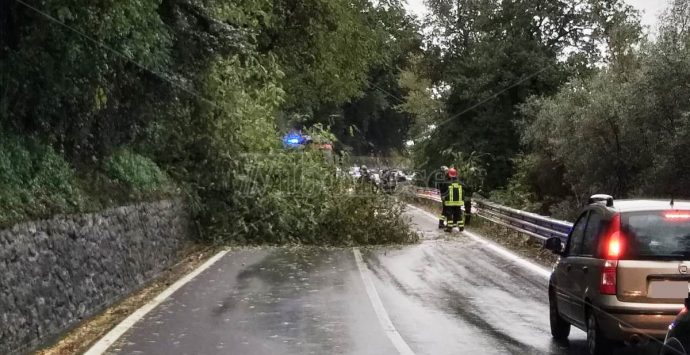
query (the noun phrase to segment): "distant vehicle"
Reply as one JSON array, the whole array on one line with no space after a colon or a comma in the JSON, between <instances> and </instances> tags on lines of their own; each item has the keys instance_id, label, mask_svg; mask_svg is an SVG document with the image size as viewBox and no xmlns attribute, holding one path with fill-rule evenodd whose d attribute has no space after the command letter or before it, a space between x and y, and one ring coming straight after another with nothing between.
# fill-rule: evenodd
<instances>
[{"instance_id":1,"label":"distant vehicle","mask_svg":"<svg viewBox=\"0 0 690 355\"><path fill-rule=\"evenodd\" d=\"M549 296L551 331L554 338L565 339L569 335L571 324L587 332L587 343L590 354L608 354L617 346L624 342L631 345L645 343L651 338L663 339L670 324L683 305L683 299L687 296L690 278L690 202L646 200L614 200L610 195L595 195L576 221L564 247L559 237L546 240L545 247L560 256L551 275L548 292Z\"/></svg>"},{"instance_id":2,"label":"distant vehicle","mask_svg":"<svg viewBox=\"0 0 690 355\"><path fill-rule=\"evenodd\" d=\"M690 306L690 296L689 294L685 301L685 306L677 316L670 326L664 342L664 346L661 352L662 355L687 355L690 350L690 314L689 310Z\"/></svg>"}]
</instances>

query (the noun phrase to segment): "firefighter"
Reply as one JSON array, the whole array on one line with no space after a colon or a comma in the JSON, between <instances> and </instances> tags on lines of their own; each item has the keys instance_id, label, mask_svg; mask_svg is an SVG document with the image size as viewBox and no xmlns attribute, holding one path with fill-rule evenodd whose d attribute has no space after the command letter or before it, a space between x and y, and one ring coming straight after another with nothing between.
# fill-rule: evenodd
<instances>
[{"instance_id":1,"label":"firefighter","mask_svg":"<svg viewBox=\"0 0 690 355\"><path fill-rule=\"evenodd\" d=\"M445 187L441 192L442 193L441 197L446 211L445 215L447 220L445 231L450 233L454 227L458 227L460 231L464 231L464 220L462 211L463 199L463 189L458 179L457 169L451 167L448 171L448 176L449 180Z\"/></svg>"},{"instance_id":2,"label":"firefighter","mask_svg":"<svg viewBox=\"0 0 690 355\"><path fill-rule=\"evenodd\" d=\"M435 187L440 191L446 190L448 179L448 172L449 168L446 166L442 166L441 171L442 175L435 178ZM439 219L438 228L441 229L445 228L446 220L446 207L442 200L441 205L441 213Z\"/></svg>"}]
</instances>

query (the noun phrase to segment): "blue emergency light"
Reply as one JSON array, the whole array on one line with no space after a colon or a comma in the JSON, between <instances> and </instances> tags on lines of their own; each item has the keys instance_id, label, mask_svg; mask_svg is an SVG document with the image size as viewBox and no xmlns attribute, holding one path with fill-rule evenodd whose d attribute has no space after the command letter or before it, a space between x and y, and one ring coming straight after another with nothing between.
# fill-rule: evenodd
<instances>
[{"instance_id":1,"label":"blue emergency light","mask_svg":"<svg viewBox=\"0 0 690 355\"><path fill-rule=\"evenodd\" d=\"M292 133L288 133L284 138L283 136L283 144L289 147L297 147L302 145L305 143L305 139L301 134L294 132L290 132Z\"/></svg>"}]
</instances>

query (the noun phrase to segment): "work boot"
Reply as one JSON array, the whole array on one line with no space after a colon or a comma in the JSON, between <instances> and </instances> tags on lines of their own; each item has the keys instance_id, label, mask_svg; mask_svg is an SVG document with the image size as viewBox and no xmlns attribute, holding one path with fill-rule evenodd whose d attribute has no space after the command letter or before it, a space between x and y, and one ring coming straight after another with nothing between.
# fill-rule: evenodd
<instances>
[{"instance_id":1,"label":"work boot","mask_svg":"<svg viewBox=\"0 0 690 355\"><path fill-rule=\"evenodd\" d=\"M445 224L443 220L439 220L438 229L443 229L445 226Z\"/></svg>"}]
</instances>

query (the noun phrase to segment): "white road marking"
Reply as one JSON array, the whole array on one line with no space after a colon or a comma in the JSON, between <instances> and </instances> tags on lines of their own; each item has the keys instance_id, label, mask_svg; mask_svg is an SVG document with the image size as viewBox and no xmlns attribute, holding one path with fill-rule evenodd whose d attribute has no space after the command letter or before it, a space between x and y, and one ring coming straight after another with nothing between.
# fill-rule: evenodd
<instances>
[{"instance_id":1,"label":"white road marking","mask_svg":"<svg viewBox=\"0 0 690 355\"><path fill-rule=\"evenodd\" d=\"M512 261L526 269L534 273L547 279L548 280L552 272L547 269L523 258L508 250L474 233L465 230L463 233L478 242L484 245L484 246L507 259ZM423 213L430 218L437 220L437 217L427 211L412 205L407 205L414 209Z\"/></svg>"},{"instance_id":2,"label":"white road marking","mask_svg":"<svg viewBox=\"0 0 690 355\"><path fill-rule=\"evenodd\" d=\"M462 232L467 235L476 241L483 244L488 248L508 259L509 259L520 265L524 268L529 270L547 279L548 280L550 278L551 272L547 269L540 266L517 255L510 251L492 242L485 239L474 233L467 231Z\"/></svg>"},{"instance_id":3,"label":"white road marking","mask_svg":"<svg viewBox=\"0 0 690 355\"><path fill-rule=\"evenodd\" d=\"M140 320L148 313L169 297L176 291L207 269L225 255L229 251L225 250L218 253L194 270L170 286L145 305L138 309L111 330L88 350L84 355L99 355L105 353L112 344Z\"/></svg>"},{"instance_id":4,"label":"white road marking","mask_svg":"<svg viewBox=\"0 0 690 355\"><path fill-rule=\"evenodd\" d=\"M374 309L380 324L391 342L401 355L413 355L415 354L399 333L394 326L377 292L373 282L369 275L369 271L358 248L353 248L353 254L367 293Z\"/></svg>"}]
</instances>

